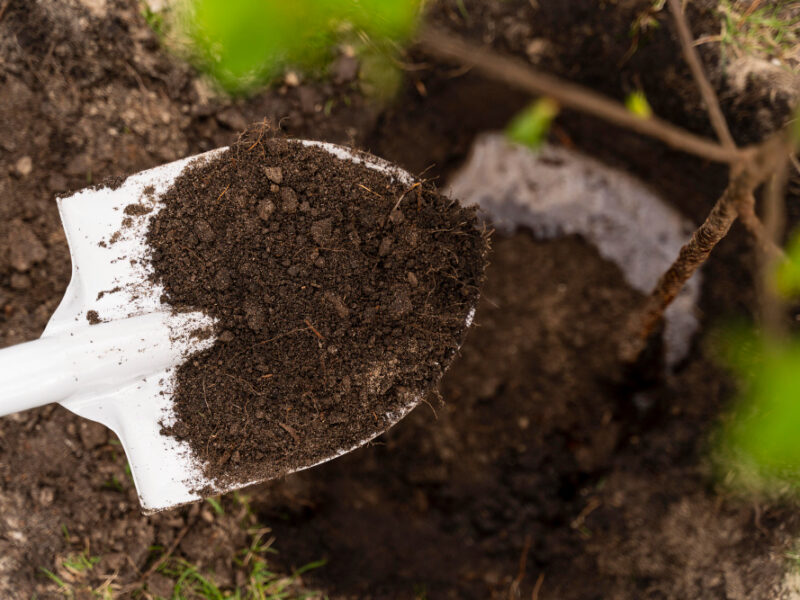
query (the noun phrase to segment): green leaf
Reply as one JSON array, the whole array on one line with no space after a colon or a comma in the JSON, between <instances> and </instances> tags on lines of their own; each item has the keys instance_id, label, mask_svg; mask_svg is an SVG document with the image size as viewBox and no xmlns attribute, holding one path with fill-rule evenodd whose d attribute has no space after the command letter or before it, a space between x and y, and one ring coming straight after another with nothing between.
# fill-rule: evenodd
<instances>
[{"instance_id":1,"label":"green leaf","mask_svg":"<svg viewBox=\"0 0 800 600\"><path fill-rule=\"evenodd\" d=\"M559 106L555 101L549 98L541 98L517 115L506 128L506 136L512 141L535 149L540 147L545 140L553 120L559 112Z\"/></svg>"},{"instance_id":2,"label":"green leaf","mask_svg":"<svg viewBox=\"0 0 800 600\"><path fill-rule=\"evenodd\" d=\"M742 329L728 333L722 353L723 360L739 376L741 390L736 409L722 429L722 452L729 470L738 474L746 485L766 489L780 486L800 490L800 375L800 339L785 341L772 340L751 330Z\"/></svg>"},{"instance_id":3,"label":"green leaf","mask_svg":"<svg viewBox=\"0 0 800 600\"><path fill-rule=\"evenodd\" d=\"M63 580L53 573L44 567L40 567L39 570L61 588L68 588L67 584Z\"/></svg>"},{"instance_id":4,"label":"green leaf","mask_svg":"<svg viewBox=\"0 0 800 600\"><path fill-rule=\"evenodd\" d=\"M208 502L212 507L216 514L220 515L224 515L224 509L221 504L217 498L210 497L206 498L206 502Z\"/></svg>"},{"instance_id":5,"label":"green leaf","mask_svg":"<svg viewBox=\"0 0 800 600\"><path fill-rule=\"evenodd\" d=\"M332 57L332 49L343 31L354 28L382 40L401 41L411 36L417 26L421 0L190 0L181 20L186 35L191 41L196 60L229 91L242 92L271 80L289 66L309 70L320 69Z\"/></svg>"},{"instance_id":6,"label":"green leaf","mask_svg":"<svg viewBox=\"0 0 800 600\"><path fill-rule=\"evenodd\" d=\"M641 90L636 90L628 95L625 101L626 108L632 113L641 118L646 119L651 118L653 114L651 107L643 91Z\"/></svg>"}]
</instances>

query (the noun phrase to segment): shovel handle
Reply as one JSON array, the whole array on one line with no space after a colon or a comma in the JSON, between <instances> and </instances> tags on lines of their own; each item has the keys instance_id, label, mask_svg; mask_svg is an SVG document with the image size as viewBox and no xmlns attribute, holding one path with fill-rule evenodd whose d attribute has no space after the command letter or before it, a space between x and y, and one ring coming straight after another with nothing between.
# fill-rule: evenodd
<instances>
[{"instance_id":1,"label":"shovel handle","mask_svg":"<svg viewBox=\"0 0 800 600\"><path fill-rule=\"evenodd\" d=\"M184 354L171 333L169 316L162 313L153 313L105 323L81 326L72 331L44 337L37 340L0 350L0 416L5 415L55 402L61 402L83 394L101 393L105 390L114 389L152 373L156 373L181 362Z\"/></svg>"},{"instance_id":2,"label":"shovel handle","mask_svg":"<svg viewBox=\"0 0 800 600\"><path fill-rule=\"evenodd\" d=\"M69 348L59 336L36 340L0 350L0 416L10 414L60 400L65 397L63 392L68 389L70 372L67 366Z\"/></svg>"}]
</instances>

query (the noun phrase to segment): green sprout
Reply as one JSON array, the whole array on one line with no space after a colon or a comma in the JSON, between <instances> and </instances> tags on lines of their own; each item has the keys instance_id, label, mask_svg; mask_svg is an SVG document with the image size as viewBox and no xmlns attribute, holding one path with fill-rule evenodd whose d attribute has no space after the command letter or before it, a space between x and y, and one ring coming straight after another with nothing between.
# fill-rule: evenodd
<instances>
[{"instance_id":1,"label":"green sprout","mask_svg":"<svg viewBox=\"0 0 800 600\"><path fill-rule=\"evenodd\" d=\"M549 131L553 120L559 112L559 106L555 101L549 98L541 98L517 115L506 128L506 135L511 141L535 149L539 148L544 142Z\"/></svg>"},{"instance_id":2,"label":"green sprout","mask_svg":"<svg viewBox=\"0 0 800 600\"><path fill-rule=\"evenodd\" d=\"M218 498L208 497L210 498L206 498L206 502L208 502L211 506L217 515L223 515L225 511L220 502Z\"/></svg>"},{"instance_id":3,"label":"green sprout","mask_svg":"<svg viewBox=\"0 0 800 600\"><path fill-rule=\"evenodd\" d=\"M324 566L325 561L319 561L307 564L288 576L283 576L271 571L263 558L256 556L251 562L246 584L231 591L221 588L214 580L213 575L201 572L198 567L182 559L173 558L159 568L159 572L172 579L174 583L172 599L179 600L186 598L202 598L208 600L302 600L315 595L298 590L299 578L304 572Z\"/></svg>"},{"instance_id":4,"label":"green sprout","mask_svg":"<svg viewBox=\"0 0 800 600\"><path fill-rule=\"evenodd\" d=\"M91 569L100 561L100 557L96 556L88 556L86 552L70 555L62 561L62 565L69 570L75 572L82 572Z\"/></svg>"},{"instance_id":5,"label":"green sprout","mask_svg":"<svg viewBox=\"0 0 800 600\"><path fill-rule=\"evenodd\" d=\"M59 588L64 589L69 589L70 586L59 577L55 574L49 570L43 567L40 567L40 571L49 579L55 583Z\"/></svg>"},{"instance_id":6,"label":"green sprout","mask_svg":"<svg viewBox=\"0 0 800 600\"><path fill-rule=\"evenodd\" d=\"M99 556L90 556L85 552L71 554L65 558L60 559L56 565L57 574L50 570L43 567L38 568L40 572L55 584L66 598L75 598L77 592L85 590L85 586L79 583L86 579L87 573L95 567L101 560ZM102 586L92 592L95 596L104 598L108 596L108 590Z\"/></svg>"},{"instance_id":7,"label":"green sprout","mask_svg":"<svg viewBox=\"0 0 800 600\"><path fill-rule=\"evenodd\" d=\"M639 118L645 119L652 118L653 112L644 92L641 90L636 90L628 95L625 100L625 105L628 110Z\"/></svg>"},{"instance_id":8,"label":"green sprout","mask_svg":"<svg viewBox=\"0 0 800 600\"><path fill-rule=\"evenodd\" d=\"M147 2L142 2L141 14L151 29L155 32L158 37L162 37L165 33L166 25L164 16L161 12L155 11L151 8Z\"/></svg>"}]
</instances>

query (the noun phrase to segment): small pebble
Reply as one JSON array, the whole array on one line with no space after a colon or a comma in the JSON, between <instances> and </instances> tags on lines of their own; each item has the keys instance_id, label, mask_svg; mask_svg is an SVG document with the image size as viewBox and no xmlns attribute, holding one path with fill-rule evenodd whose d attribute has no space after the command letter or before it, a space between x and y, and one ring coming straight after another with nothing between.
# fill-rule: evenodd
<instances>
[{"instance_id":1,"label":"small pebble","mask_svg":"<svg viewBox=\"0 0 800 600\"><path fill-rule=\"evenodd\" d=\"M349 316L350 311L341 298L333 292L327 291L324 295L325 300L329 302L333 307L336 312L340 318L345 319Z\"/></svg>"},{"instance_id":2,"label":"small pebble","mask_svg":"<svg viewBox=\"0 0 800 600\"><path fill-rule=\"evenodd\" d=\"M30 156L24 156L15 163L15 170L17 174L21 177L25 177L29 175L32 171L32 160Z\"/></svg>"},{"instance_id":3,"label":"small pebble","mask_svg":"<svg viewBox=\"0 0 800 600\"><path fill-rule=\"evenodd\" d=\"M332 218L327 218L315 222L311 225L310 232L316 244L320 246L324 246L329 242L332 235Z\"/></svg>"},{"instance_id":4,"label":"small pebble","mask_svg":"<svg viewBox=\"0 0 800 600\"><path fill-rule=\"evenodd\" d=\"M214 282L214 286L219 290L223 291L229 288L232 282L230 272L225 269L220 269L215 275Z\"/></svg>"},{"instance_id":5,"label":"small pebble","mask_svg":"<svg viewBox=\"0 0 800 600\"><path fill-rule=\"evenodd\" d=\"M379 256L385 256L391 253L391 250L393 242L392 238L387 236L381 242L379 248Z\"/></svg>"},{"instance_id":6,"label":"small pebble","mask_svg":"<svg viewBox=\"0 0 800 600\"><path fill-rule=\"evenodd\" d=\"M300 79L298 74L294 71L290 71L286 73L284 80L287 86L293 87L297 87L300 83Z\"/></svg>"},{"instance_id":7,"label":"small pebble","mask_svg":"<svg viewBox=\"0 0 800 600\"><path fill-rule=\"evenodd\" d=\"M195 233L200 240L204 242L209 243L213 241L216 237L214 232L210 224L206 221L202 219L198 219L194 225L194 229Z\"/></svg>"},{"instance_id":8,"label":"small pebble","mask_svg":"<svg viewBox=\"0 0 800 600\"><path fill-rule=\"evenodd\" d=\"M10 280L10 284L13 289L18 290L22 290L29 289L31 285L31 280L27 275L19 273L12 273Z\"/></svg>"},{"instance_id":9,"label":"small pebble","mask_svg":"<svg viewBox=\"0 0 800 600\"><path fill-rule=\"evenodd\" d=\"M281 205L283 210L288 213L292 214L296 212L298 207L298 202L296 194L291 188L283 188L281 191Z\"/></svg>"},{"instance_id":10,"label":"small pebble","mask_svg":"<svg viewBox=\"0 0 800 600\"><path fill-rule=\"evenodd\" d=\"M268 221L271 216L274 212L276 208L274 203L270 200L267 199L260 202L258 208L258 215L264 222Z\"/></svg>"},{"instance_id":11,"label":"small pebble","mask_svg":"<svg viewBox=\"0 0 800 600\"><path fill-rule=\"evenodd\" d=\"M281 184L283 180L283 175L281 167L264 167L264 171L269 180L276 184Z\"/></svg>"},{"instance_id":12,"label":"small pebble","mask_svg":"<svg viewBox=\"0 0 800 600\"><path fill-rule=\"evenodd\" d=\"M413 306L408 292L405 288L401 288L396 291L392 300L388 308L391 315L397 318L406 314L412 310Z\"/></svg>"}]
</instances>

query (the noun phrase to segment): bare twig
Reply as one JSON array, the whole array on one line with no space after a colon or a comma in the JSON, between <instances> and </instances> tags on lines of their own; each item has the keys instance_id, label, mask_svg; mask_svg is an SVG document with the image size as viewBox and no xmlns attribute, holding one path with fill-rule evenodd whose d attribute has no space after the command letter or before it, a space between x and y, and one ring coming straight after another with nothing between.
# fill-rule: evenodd
<instances>
[{"instance_id":1,"label":"bare twig","mask_svg":"<svg viewBox=\"0 0 800 600\"><path fill-rule=\"evenodd\" d=\"M622 359L632 362L638 358L649 337L663 318L664 311L679 293L685 283L706 260L715 246L726 235L737 216L738 207L746 203L757 187L773 174L775 165L786 155L790 143L785 132L780 132L757 147L749 150L743 160L732 168L731 177L724 193L717 201L705 221L694 233L690 241L681 248L678 258L662 276L646 301L641 311L632 316L621 350Z\"/></svg>"},{"instance_id":2,"label":"bare twig","mask_svg":"<svg viewBox=\"0 0 800 600\"><path fill-rule=\"evenodd\" d=\"M520 558L518 571L517 575L510 585L508 592L508 596L509 600L520 597L520 587L525 574L527 559L532 540L532 537L530 533L526 534L523 549Z\"/></svg>"},{"instance_id":3,"label":"bare twig","mask_svg":"<svg viewBox=\"0 0 800 600\"><path fill-rule=\"evenodd\" d=\"M752 0L750 5L745 11L742 16L742 19L749 17L752 13L756 11L760 5L762 0Z\"/></svg>"},{"instance_id":4,"label":"bare twig","mask_svg":"<svg viewBox=\"0 0 800 600\"><path fill-rule=\"evenodd\" d=\"M791 163L794 167L797 172L800 173L800 161L794 153L789 154L789 159Z\"/></svg>"},{"instance_id":5,"label":"bare twig","mask_svg":"<svg viewBox=\"0 0 800 600\"><path fill-rule=\"evenodd\" d=\"M644 118L637 116L618 103L592 91L537 70L519 59L501 55L489 49L477 46L436 28L426 28L419 38L420 45L429 53L439 58L457 61L470 66L490 77L531 93L550 97L566 107L593 115L625 128L660 140L673 148L710 160L723 163L734 163L741 159L741 153L691 133L656 117Z\"/></svg>"},{"instance_id":6,"label":"bare twig","mask_svg":"<svg viewBox=\"0 0 800 600\"><path fill-rule=\"evenodd\" d=\"M721 143L729 149L734 149L736 146L720 106L718 98L705 73L693 40L686 17L683 13L680 0L667 0L674 19L684 57L691 71L703 99L713 127Z\"/></svg>"},{"instance_id":7,"label":"bare twig","mask_svg":"<svg viewBox=\"0 0 800 600\"><path fill-rule=\"evenodd\" d=\"M0 21L1 23L4 18L7 10L10 4L11 0L5 0L1 6L0 7Z\"/></svg>"},{"instance_id":8,"label":"bare twig","mask_svg":"<svg viewBox=\"0 0 800 600\"><path fill-rule=\"evenodd\" d=\"M662 319L664 312L699 266L705 262L713 248L728 232L737 215L735 204L736 198L748 192L749 186L744 185L741 179L734 179L730 184L722 196L716 203L703 224L697 229L688 243L682 247L678 257L672 265L661 277L656 286L647 299L641 313L634 313L625 336L621 350L622 358L628 362L634 362L644 348L648 339Z\"/></svg>"},{"instance_id":9,"label":"bare twig","mask_svg":"<svg viewBox=\"0 0 800 600\"><path fill-rule=\"evenodd\" d=\"M775 242L773 237L768 233L767 228L764 223L760 220L755 212L755 199L753 195L741 200L737 208L739 219L749 232L754 238L761 252L771 257L772 260L778 260L785 257L785 253L781 247Z\"/></svg>"},{"instance_id":10,"label":"bare twig","mask_svg":"<svg viewBox=\"0 0 800 600\"><path fill-rule=\"evenodd\" d=\"M531 600L539 600L540 593L544 580L545 576L544 572L541 572L538 577L531 595Z\"/></svg>"}]
</instances>

